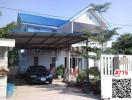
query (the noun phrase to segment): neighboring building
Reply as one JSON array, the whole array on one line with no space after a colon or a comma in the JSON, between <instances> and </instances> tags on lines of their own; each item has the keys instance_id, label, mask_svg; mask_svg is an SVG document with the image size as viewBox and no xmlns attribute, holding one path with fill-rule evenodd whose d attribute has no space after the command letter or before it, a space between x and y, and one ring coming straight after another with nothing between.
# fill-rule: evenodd
<instances>
[{"instance_id":1,"label":"neighboring building","mask_svg":"<svg viewBox=\"0 0 132 100\"><path fill-rule=\"evenodd\" d=\"M6 98L7 94L6 96L7 91L6 93L7 87L7 76L9 71L8 66L8 51L12 49L14 46L15 48L15 40L13 39L0 39L0 100L6 100Z\"/></svg>"},{"instance_id":2,"label":"neighboring building","mask_svg":"<svg viewBox=\"0 0 132 100\"><path fill-rule=\"evenodd\" d=\"M31 32L39 32L43 34L45 34L42 32L51 33L66 33L64 34L70 33L77 34L75 33L80 33L85 30L87 30L93 33L93 34L98 32L97 28L95 27L99 27L105 30L110 28L106 22L97 12L92 10L92 7L89 6L81 11L70 19L60 19L48 17L46 17L34 15L29 14L21 13L18 14L18 21L17 19L18 25L17 30L19 30L21 32L27 32L27 34ZM28 67L29 66L35 64L43 65L49 67L51 63L54 63L56 67L57 66L62 65L66 66L67 56L66 55L66 51L64 50L41 49L26 49L24 50L20 50L22 51L20 54L20 72L23 73L25 72ZM85 65L85 59L81 56L71 53L71 57L70 64L71 68L73 68L77 67L80 69L84 69ZM73 45L73 47L86 45L86 42L84 41L78 43ZM90 44L93 48L94 46L99 47L98 43L96 42L90 42ZM93 66L93 61L91 60L89 61L90 66ZM38 41L39 40L35 39L36 43L38 43ZM51 43L54 42L58 41L57 40L55 41L51 41ZM30 41L31 40L27 41L30 42ZM44 40L43 42L45 42Z\"/></svg>"}]
</instances>

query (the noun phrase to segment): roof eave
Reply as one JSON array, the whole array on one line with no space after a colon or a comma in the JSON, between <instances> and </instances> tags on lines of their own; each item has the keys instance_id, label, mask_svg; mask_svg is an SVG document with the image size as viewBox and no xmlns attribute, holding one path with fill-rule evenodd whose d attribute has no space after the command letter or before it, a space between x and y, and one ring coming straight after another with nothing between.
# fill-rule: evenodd
<instances>
[{"instance_id":1,"label":"roof eave","mask_svg":"<svg viewBox=\"0 0 132 100\"><path fill-rule=\"evenodd\" d=\"M91 9L91 6L89 6L85 8L78 13L74 15L74 16L69 19L69 21L72 21L76 19L80 16L85 12L90 9Z\"/></svg>"},{"instance_id":2,"label":"roof eave","mask_svg":"<svg viewBox=\"0 0 132 100\"><path fill-rule=\"evenodd\" d=\"M18 14L19 19L20 18L21 23L23 23L23 20L19 12Z\"/></svg>"},{"instance_id":3,"label":"roof eave","mask_svg":"<svg viewBox=\"0 0 132 100\"><path fill-rule=\"evenodd\" d=\"M72 17L65 23L61 26L60 25L60 29L62 27L69 22L71 22L78 18L80 16L86 11L89 9L93 8L89 5L90 6L88 6L82 10L78 13L76 14Z\"/></svg>"},{"instance_id":4,"label":"roof eave","mask_svg":"<svg viewBox=\"0 0 132 100\"><path fill-rule=\"evenodd\" d=\"M58 29L58 26L54 26L42 25L35 24L24 22L21 23L24 25L30 25L40 27L46 28L45 27L49 28Z\"/></svg>"}]
</instances>

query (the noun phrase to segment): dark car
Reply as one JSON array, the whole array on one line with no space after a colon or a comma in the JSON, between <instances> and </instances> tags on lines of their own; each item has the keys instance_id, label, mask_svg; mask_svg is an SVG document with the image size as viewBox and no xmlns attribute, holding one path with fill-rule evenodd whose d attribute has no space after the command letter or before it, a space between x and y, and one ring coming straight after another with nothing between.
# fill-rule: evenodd
<instances>
[{"instance_id":1,"label":"dark car","mask_svg":"<svg viewBox=\"0 0 132 100\"><path fill-rule=\"evenodd\" d=\"M48 83L46 82L51 83L52 83L52 76L51 72L44 66L38 65L36 66L30 66L27 70L25 76L26 74L26 79L28 82L28 83L32 84L36 83L37 84L44 83Z\"/></svg>"}]
</instances>

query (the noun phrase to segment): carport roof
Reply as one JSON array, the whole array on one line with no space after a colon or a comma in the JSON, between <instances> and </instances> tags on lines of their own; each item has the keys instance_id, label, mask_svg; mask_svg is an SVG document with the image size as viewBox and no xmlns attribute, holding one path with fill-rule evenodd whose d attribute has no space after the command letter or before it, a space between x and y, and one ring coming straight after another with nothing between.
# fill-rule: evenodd
<instances>
[{"instance_id":1,"label":"carport roof","mask_svg":"<svg viewBox=\"0 0 132 100\"><path fill-rule=\"evenodd\" d=\"M12 32L10 33L9 34L9 38L12 38L16 40L16 48L26 49L39 48L64 48L72 44L78 43L79 42L84 40L86 39L81 36L84 34L80 33L55 33L39 32Z\"/></svg>"}]
</instances>

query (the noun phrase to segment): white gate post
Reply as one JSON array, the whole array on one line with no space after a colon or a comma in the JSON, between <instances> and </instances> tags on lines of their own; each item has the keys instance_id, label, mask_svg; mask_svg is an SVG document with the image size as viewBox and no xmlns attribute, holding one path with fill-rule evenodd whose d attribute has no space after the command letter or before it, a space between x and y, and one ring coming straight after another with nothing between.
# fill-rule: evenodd
<instances>
[{"instance_id":1,"label":"white gate post","mask_svg":"<svg viewBox=\"0 0 132 100\"><path fill-rule=\"evenodd\" d=\"M6 100L6 92L7 88L6 90L7 86L7 77L8 67L7 69L8 65L8 47L14 47L15 45L15 40L11 39L0 39L0 59L1 57L0 62L0 100Z\"/></svg>"},{"instance_id":2,"label":"white gate post","mask_svg":"<svg viewBox=\"0 0 132 100\"><path fill-rule=\"evenodd\" d=\"M67 79L69 82L70 78L70 50L68 50L67 53Z\"/></svg>"}]
</instances>

